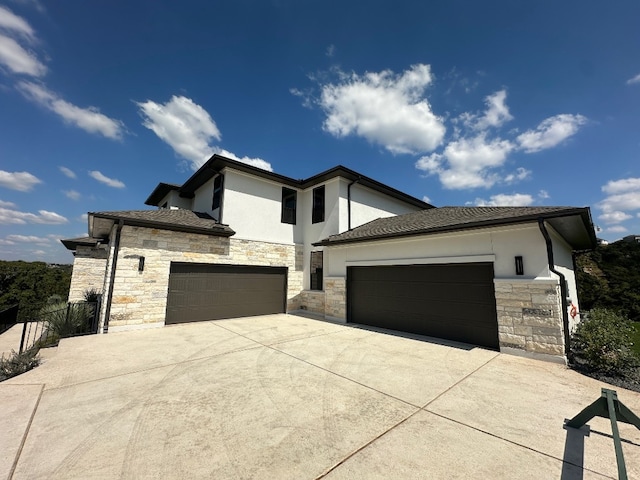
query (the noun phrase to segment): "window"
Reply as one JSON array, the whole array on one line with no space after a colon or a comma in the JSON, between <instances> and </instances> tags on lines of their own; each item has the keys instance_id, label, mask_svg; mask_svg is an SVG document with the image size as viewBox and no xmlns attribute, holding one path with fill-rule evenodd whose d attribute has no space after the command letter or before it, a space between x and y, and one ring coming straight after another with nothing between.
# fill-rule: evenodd
<instances>
[{"instance_id":1,"label":"window","mask_svg":"<svg viewBox=\"0 0 640 480\"><path fill-rule=\"evenodd\" d=\"M321 186L313 189L313 195L312 218L312 223L317 223L325 221L325 186Z\"/></svg>"},{"instance_id":2,"label":"window","mask_svg":"<svg viewBox=\"0 0 640 480\"><path fill-rule=\"evenodd\" d=\"M213 194L212 203L213 217L217 222L221 222L222 214L222 196L223 192L224 176L220 173L214 180Z\"/></svg>"},{"instance_id":3,"label":"window","mask_svg":"<svg viewBox=\"0 0 640 480\"><path fill-rule=\"evenodd\" d=\"M310 290L323 290L323 251L315 251L311 252L310 261L310 268L311 272L310 283Z\"/></svg>"},{"instance_id":4,"label":"window","mask_svg":"<svg viewBox=\"0 0 640 480\"><path fill-rule=\"evenodd\" d=\"M283 186L282 191L281 222L294 225L296 224L296 213L297 191L284 187Z\"/></svg>"}]
</instances>

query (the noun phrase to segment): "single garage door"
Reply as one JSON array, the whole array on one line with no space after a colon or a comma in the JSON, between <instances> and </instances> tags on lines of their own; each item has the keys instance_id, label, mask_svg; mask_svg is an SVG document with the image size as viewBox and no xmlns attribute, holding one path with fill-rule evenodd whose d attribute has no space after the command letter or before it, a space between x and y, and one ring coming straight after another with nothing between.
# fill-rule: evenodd
<instances>
[{"instance_id":1,"label":"single garage door","mask_svg":"<svg viewBox=\"0 0 640 480\"><path fill-rule=\"evenodd\" d=\"M284 313L286 308L286 294L287 268L184 263L171 263L165 324L171 324L277 313Z\"/></svg>"},{"instance_id":2,"label":"single garage door","mask_svg":"<svg viewBox=\"0 0 640 480\"><path fill-rule=\"evenodd\" d=\"M453 340L498 349L498 330L493 279L494 275L492 263L474 263L468 264L416 265L356 267L347 267L348 322L356 323Z\"/></svg>"}]
</instances>

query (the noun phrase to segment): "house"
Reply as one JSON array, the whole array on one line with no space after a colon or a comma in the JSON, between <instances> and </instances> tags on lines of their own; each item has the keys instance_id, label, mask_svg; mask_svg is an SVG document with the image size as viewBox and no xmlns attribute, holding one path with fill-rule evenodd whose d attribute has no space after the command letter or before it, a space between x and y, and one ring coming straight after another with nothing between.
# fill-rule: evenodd
<instances>
[{"instance_id":1,"label":"house","mask_svg":"<svg viewBox=\"0 0 640 480\"><path fill-rule=\"evenodd\" d=\"M640 235L628 235L624 237L623 236L622 241L623 241L631 243L640 243Z\"/></svg>"},{"instance_id":2,"label":"house","mask_svg":"<svg viewBox=\"0 0 640 480\"><path fill-rule=\"evenodd\" d=\"M307 179L297 180L215 155L181 185L160 182L144 203L158 209L88 213L88 237L63 240L65 246L76 253L69 300L79 299L88 287L102 291L101 332L273 313L307 311L335 321L356 323L454 340L504 351L560 359L566 355L569 333L579 319L572 251L594 248L596 241L589 208L566 207L436 207L340 165Z\"/></svg>"}]
</instances>

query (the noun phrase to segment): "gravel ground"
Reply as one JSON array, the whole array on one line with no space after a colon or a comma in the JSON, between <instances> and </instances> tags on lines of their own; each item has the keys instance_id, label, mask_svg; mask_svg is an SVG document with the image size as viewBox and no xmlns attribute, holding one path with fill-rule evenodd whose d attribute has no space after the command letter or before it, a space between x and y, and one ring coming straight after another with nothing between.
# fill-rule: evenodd
<instances>
[{"instance_id":1,"label":"gravel ground","mask_svg":"<svg viewBox=\"0 0 640 480\"><path fill-rule=\"evenodd\" d=\"M615 386L625 388L633 391L640 392L640 367L638 366L628 368L623 372L617 375L598 371L594 371L583 365L574 363L569 366L578 372L585 375Z\"/></svg>"}]
</instances>

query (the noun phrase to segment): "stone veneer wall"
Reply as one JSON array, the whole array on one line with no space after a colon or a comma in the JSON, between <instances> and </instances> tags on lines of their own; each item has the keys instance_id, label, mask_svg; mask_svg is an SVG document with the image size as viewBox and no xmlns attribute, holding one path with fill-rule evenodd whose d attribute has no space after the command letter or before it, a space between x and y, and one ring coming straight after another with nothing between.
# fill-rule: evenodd
<instances>
[{"instance_id":1,"label":"stone veneer wall","mask_svg":"<svg viewBox=\"0 0 640 480\"><path fill-rule=\"evenodd\" d=\"M288 310L296 310L295 297L302 291L303 251L302 246L287 245L235 239L140 227L124 226L122 230L109 323L109 330L114 330L160 325L164 325L170 268L171 262L187 262L288 267ZM139 259L141 255L145 257L144 272L138 272Z\"/></svg>"},{"instance_id":2,"label":"stone veneer wall","mask_svg":"<svg viewBox=\"0 0 640 480\"><path fill-rule=\"evenodd\" d=\"M306 290L301 292L297 299L297 309L310 312L324 315L325 311L325 292L323 291Z\"/></svg>"},{"instance_id":3,"label":"stone veneer wall","mask_svg":"<svg viewBox=\"0 0 640 480\"><path fill-rule=\"evenodd\" d=\"M346 279L343 277L326 277L324 281L325 285L325 316L333 319L345 321L346 323Z\"/></svg>"},{"instance_id":4,"label":"stone veneer wall","mask_svg":"<svg viewBox=\"0 0 640 480\"><path fill-rule=\"evenodd\" d=\"M556 280L530 280L494 279L500 346L518 349L537 354L564 356L564 337L560 288Z\"/></svg>"},{"instance_id":5,"label":"stone veneer wall","mask_svg":"<svg viewBox=\"0 0 640 480\"><path fill-rule=\"evenodd\" d=\"M84 295L85 291L92 289L102 292L104 285L106 265L108 253L107 249L83 246L78 246L76 250L69 293L68 301L73 302L84 300Z\"/></svg>"}]
</instances>

